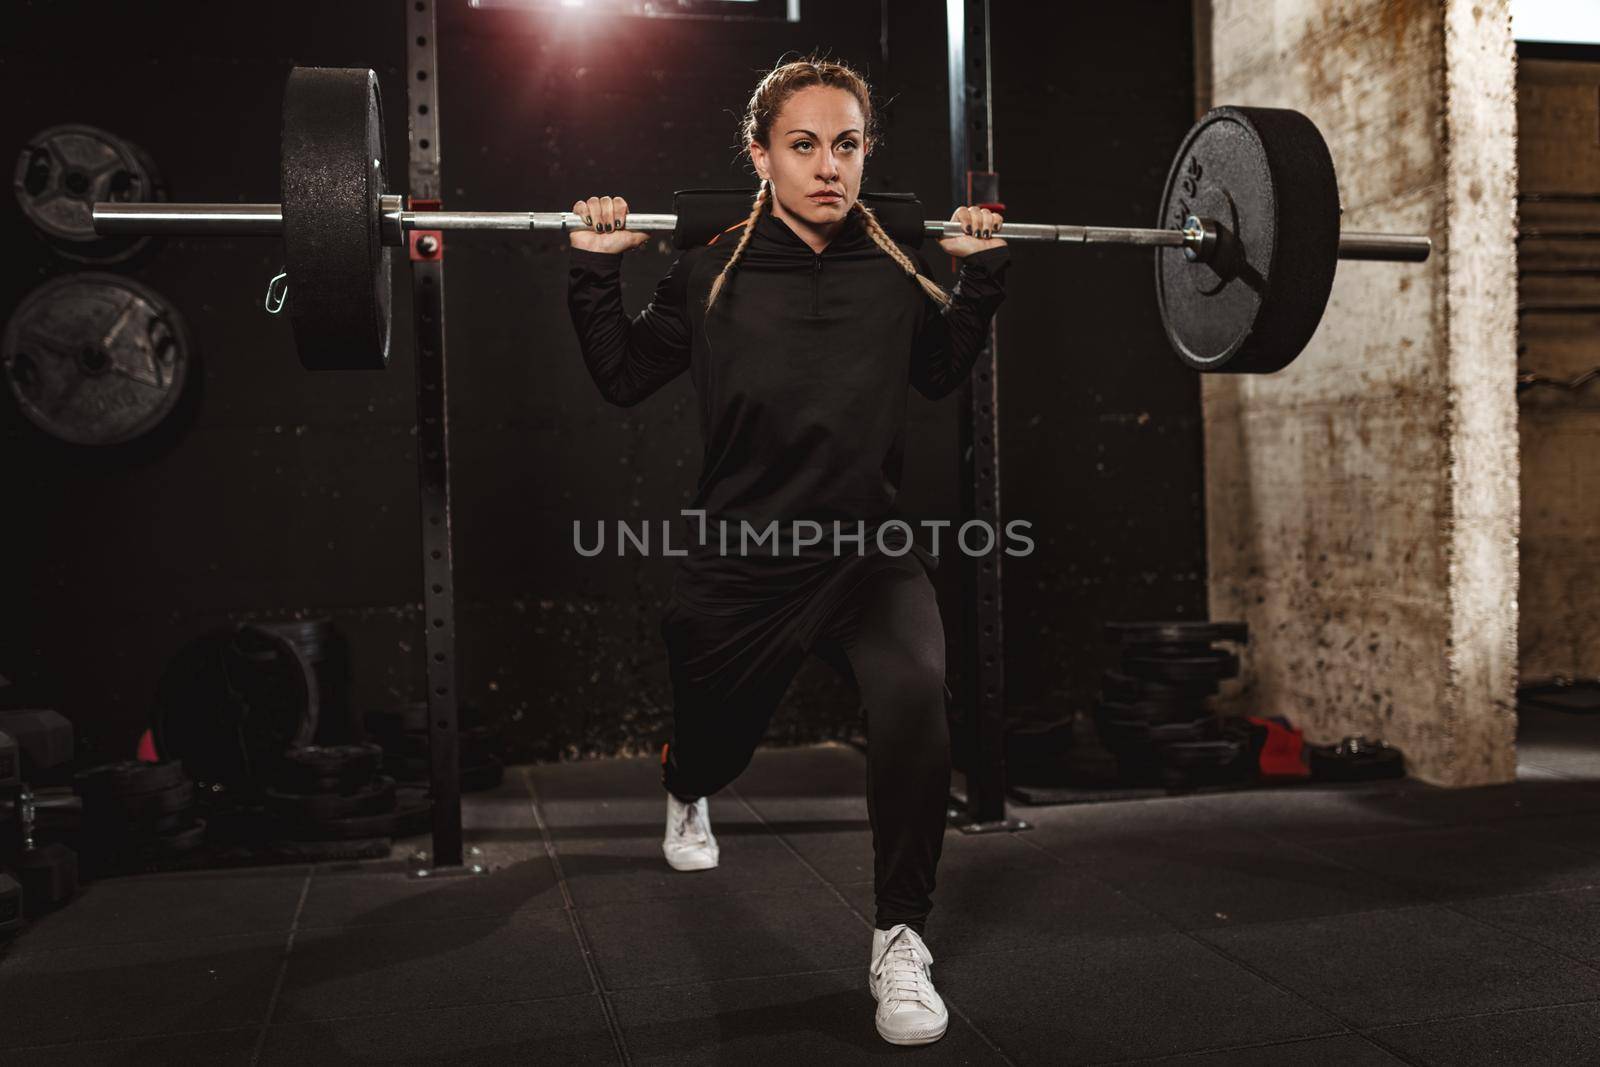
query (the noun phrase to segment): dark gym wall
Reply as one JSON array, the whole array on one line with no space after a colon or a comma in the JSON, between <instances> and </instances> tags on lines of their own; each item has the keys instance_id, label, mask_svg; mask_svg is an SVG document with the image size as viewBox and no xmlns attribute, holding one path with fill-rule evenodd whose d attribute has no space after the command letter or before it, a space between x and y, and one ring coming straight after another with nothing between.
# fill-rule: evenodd
<instances>
[{"instance_id":1,"label":"dark gym wall","mask_svg":"<svg viewBox=\"0 0 1600 1067\"><path fill-rule=\"evenodd\" d=\"M295 362L287 322L264 314L260 300L282 254L270 239L179 239L131 271L185 314L205 370L190 424L175 445L139 455L84 456L46 447L5 402L2 427L13 483L0 648L1 702L58 705L91 741L123 750L143 727L161 665L185 641L222 620L331 615L350 643L356 710L422 696L408 277L397 269L395 358L387 374L307 374ZM690 497L701 448L687 378L631 410L606 406L584 372L564 309L564 241L549 237L448 235L446 261L461 690L507 728L517 756L542 758L649 751L665 736L670 707L656 624L673 565L661 556L583 559L572 550L572 520L669 520ZM822 48L869 73L885 106L885 142L869 163L867 188L916 190L932 214L949 213L943 5L804 0L802 23L560 18L444 5L439 16L441 111L445 204L459 209L561 209L583 194L622 193L637 210L669 210L674 188L751 185L736 153L736 116L760 71L789 52ZM1205 605L1197 387L1164 351L1145 254L1013 248L1012 291L999 323L1006 517L1030 520L1036 554L1007 561L1008 688L1018 716L1050 719L1087 704L1099 681L1098 625L1107 618L1201 615ZM404 186L405 86L402 9L392 1L247 9L202 3L164 3L157 16L89 3L25 4L12 11L0 72L19 105L0 119L9 146L61 121L98 124L149 149L178 200L276 201L279 94L290 65L373 66L384 89L392 186ZM1012 219L1151 225L1167 163L1193 116L1189 4L1038 5L996 2L993 16L996 152ZM956 398L934 405L915 395L903 509L909 517L956 517ZM773 726L774 742L847 735L859 721L846 691L825 666L810 663ZM0 303L7 315L34 285L73 268L38 244L18 212L0 212L11 260ZM660 244L628 256L624 275L628 307L637 311L671 258ZM950 633L959 633L958 560L949 550L937 579Z\"/></svg>"}]
</instances>

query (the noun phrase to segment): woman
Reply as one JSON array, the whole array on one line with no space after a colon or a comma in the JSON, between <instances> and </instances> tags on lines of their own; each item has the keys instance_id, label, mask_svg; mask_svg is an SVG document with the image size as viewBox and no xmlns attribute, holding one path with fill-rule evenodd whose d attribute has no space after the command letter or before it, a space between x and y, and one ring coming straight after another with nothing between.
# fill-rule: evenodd
<instances>
[{"instance_id":1,"label":"woman","mask_svg":"<svg viewBox=\"0 0 1600 1067\"><path fill-rule=\"evenodd\" d=\"M628 205L621 197L592 197L572 207L591 228L571 234L569 306L588 370L608 401L628 407L688 370L698 393L705 456L671 599L662 620L675 701L673 738L662 749L662 782L669 794L664 856L678 871L715 867L719 856L706 800L743 772L804 657L815 651L858 685L869 723L868 803L875 855L876 919L869 972L879 1034L895 1044L925 1044L944 1035L949 1014L930 981L931 956L922 940L942 844L950 777L943 628L929 573L939 562L891 524L903 458L908 385L934 400L954 391L969 374L1002 297L1008 250L993 234L1003 219L988 209L961 206L952 215L965 234L939 243L963 264L953 293L932 282L918 252L892 241L857 195L877 130L868 86L856 72L839 63L811 59L778 66L764 77L749 100L740 138L761 182L748 218L708 245L681 254L637 318L625 314L620 292L620 255L648 238L626 228Z\"/></svg>"}]
</instances>

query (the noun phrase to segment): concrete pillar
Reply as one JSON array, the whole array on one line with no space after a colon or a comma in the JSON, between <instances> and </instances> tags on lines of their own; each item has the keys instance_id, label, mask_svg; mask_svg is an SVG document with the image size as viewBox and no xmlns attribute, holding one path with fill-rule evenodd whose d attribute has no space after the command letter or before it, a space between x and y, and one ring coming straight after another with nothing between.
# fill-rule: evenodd
<instances>
[{"instance_id":1,"label":"concrete pillar","mask_svg":"<svg viewBox=\"0 0 1600 1067\"><path fill-rule=\"evenodd\" d=\"M1514 51L1505 0L1214 0L1210 13L1211 103L1292 107L1308 114L1325 134L1338 169L1345 229L1430 233L1437 249L1426 265L1342 264L1320 331L1295 365L1273 376L1208 376L1203 383L1211 617L1247 619L1254 635L1232 711L1286 715L1317 744L1362 731L1402 747L1413 775L1438 784L1469 786L1514 778L1517 605L1518 462L1515 393L1515 163Z\"/></svg>"}]
</instances>

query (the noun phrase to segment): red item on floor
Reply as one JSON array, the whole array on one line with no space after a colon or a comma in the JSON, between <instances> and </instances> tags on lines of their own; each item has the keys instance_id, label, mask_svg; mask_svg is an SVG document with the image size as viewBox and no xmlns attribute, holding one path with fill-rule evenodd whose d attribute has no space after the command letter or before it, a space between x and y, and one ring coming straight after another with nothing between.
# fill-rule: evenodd
<instances>
[{"instance_id":1,"label":"red item on floor","mask_svg":"<svg viewBox=\"0 0 1600 1067\"><path fill-rule=\"evenodd\" d=\"M1303 734L1299 729L1291 726L1286 719L1280 716L1269 718L1249 716L1248 721L1267 730L1267 735L1259 755L1259 773L1265 777L1309 777L1310 771L1303 758Z\"/></svg>"},{"instance_id":2,"label":"red item on floor","mask_svg":"<svg viewBox=\"0 0 1600 1067\"><path fill-rule=\"evenodd\" d=\"M154 763L160 761L153 738L152 730L147 729L141 736L138 742L136 757L140 762Z\"/></svg>"}]
</instances>

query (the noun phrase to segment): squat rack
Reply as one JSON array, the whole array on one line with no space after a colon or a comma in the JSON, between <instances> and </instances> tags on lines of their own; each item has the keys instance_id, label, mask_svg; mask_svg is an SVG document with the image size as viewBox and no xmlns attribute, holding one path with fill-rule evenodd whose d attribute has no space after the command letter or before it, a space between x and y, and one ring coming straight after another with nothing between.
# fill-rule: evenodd
<instances>
[{"instance_id":1,"label":"squat rack","mask_svg":"<svg viewBox=\"0 0 1600 1067\"><path fill-rule=\"evenodd\" d=\"M450 482L444 287L443 232L412 227L407 232L412 292L417 394L417 456L421 527L424 626L433 802L433 868L459 868L463 861L459 758L458 691ZM991 554L979 561L964 556L962 645L973 755L967 776L966 809L957 825L969 832L1027 829L1027 823L1005 817L1005 710L1000 556ZM988 0L947 0L952 193L957 203L974 203L1002 210L993 162ZM441 149L435 14L431 3L419 0L407 6L408 187L412 212L440 211ZM961 473L964 517L983 517L998 525L1000 480L995 329L962 393L967 416L961 427Z\"/></svg>"},{"instance_id":2,"label":"squat rack","mask_svg":"<svg viewBox=\"0 0 1600 1067\"><path fill-rule=\"evenodd\" d=\"M433 862L436 867L462 864L453 565L452 560L442 233L413 229L409 234L418 394L418 467L421 508L429 722L434 802ZM957 824L970 833L1024 829L1029 825L1006 816L1004 663L1000 555L990 553L979 560L963 555L962 653L965 700L972 737L965 811ZM993 158L988 0L946 0L952 193L955 201L1003 210ZM408 177L413 210L438 210L441 181L435 18L431 4L419 2L408 6ZM996 327L991 326L990 338L962 392L966 416L961 425L960 469L964 518L983 517L999 525L1000 477Z\"/></svg>"}]
</instances>

